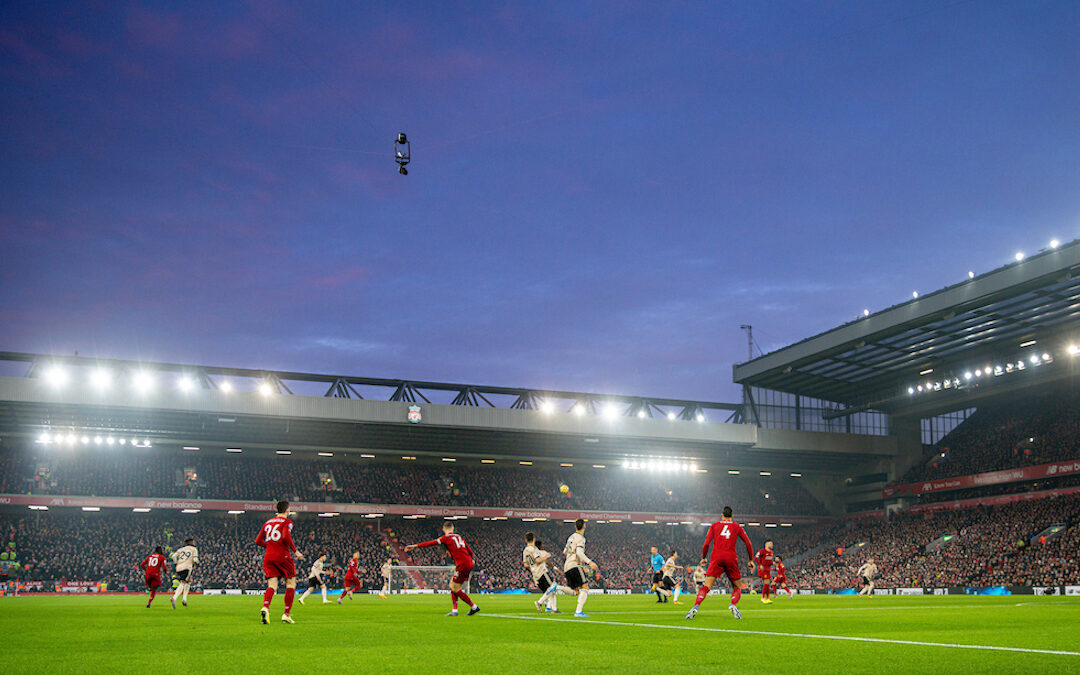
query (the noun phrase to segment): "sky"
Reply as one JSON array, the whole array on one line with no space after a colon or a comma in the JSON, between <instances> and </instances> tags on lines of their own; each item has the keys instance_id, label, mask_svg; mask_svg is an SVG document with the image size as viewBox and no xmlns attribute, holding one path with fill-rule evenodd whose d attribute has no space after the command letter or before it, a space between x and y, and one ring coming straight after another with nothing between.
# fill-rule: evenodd
<instances>
[{"instance_id":1,"label":"sky","mask_svg":"<svg viewBox=\"0 0 1080 675\"><path fill-rule=\"evenodd\" d=\"M1080 4L1069 0L850 2L319 2L291 0L37 3L2 1L0 15L0 350L20 351L724 401L738 400L730 368L748 356L743 324L752 324L759 349L770 351L878 310L1008 263L1014 255L1080 237ZM397 174L392 140L406 131L414 155L407 177Z\"/></svg>"}]
</instances>

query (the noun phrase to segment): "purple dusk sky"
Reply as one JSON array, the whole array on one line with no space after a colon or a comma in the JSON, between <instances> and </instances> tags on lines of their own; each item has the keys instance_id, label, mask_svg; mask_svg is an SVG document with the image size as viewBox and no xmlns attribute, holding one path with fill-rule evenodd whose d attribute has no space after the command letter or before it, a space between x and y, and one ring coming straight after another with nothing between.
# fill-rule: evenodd
<instances>
[{"instance_id":1,"label":"purple dusk sky","mask_svg":"<svg viewBox=\"0 0 1080 675\"><path fill-rule=\"evenodd\" d=\"M940 2L317 2L290 0L224 0L212 2L0 2L0 349L239 366L735 401L730 366L747 355L740 323L751 323L766 352L876 310L1009 262L1014 254L1080 236L1080 3L1065 0ZM397 175L392 140L407 131L415 157L407 177Z\"/></svg>"}]
</instances>

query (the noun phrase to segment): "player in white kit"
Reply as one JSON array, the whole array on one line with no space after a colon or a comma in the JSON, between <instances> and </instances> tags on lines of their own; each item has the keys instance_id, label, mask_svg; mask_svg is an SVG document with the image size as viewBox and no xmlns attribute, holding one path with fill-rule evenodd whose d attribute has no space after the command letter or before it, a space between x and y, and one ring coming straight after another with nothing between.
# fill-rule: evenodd
<instances>
[{"instance_id":1,"label":"player in white kit","mask_svg":"<svg viewBox=\"0 0 1080 675\"><path fill-rule=\"evenodd\" d=\"M384 579L383 587L379 595L381 598L386 599L387 595L391 592L391 577L393 565L393 558L389 558L384 564L381 569L381 574Z\"/></svg>"},{"instance_id":2,"label":"player in white kit","mask_svg":"<svg viewBox=\"0 0 1080 675\"><path fill-rule=\"evenodd\" d=\"M171 599L172 608L175 609L177 600L182 598L182 603L186 608L191 576L194 568L199 561L198 552L193 539L185 539L185 546L174 552L171 557L175 565L175 573L179 583Z\"/></svg>"},{"instance_id":3,"label":"player in white kit","mask_svg":"<svg viewBox=\"0 0 1080 675\"><path fill-rule=\"evenodd\" d=\"M579 518L575 522L575 531L568 539L564 548L565 561L564 566L564 573L568 585L578 596L575 617L588 617L582 610L588 598L588 584L583 567L587 565L594 572L598 571L598 566L585 553L585 547L586 541L584 535L586 524L584 520Z\"/></svg>"},{"instance_id":4,"label":"player in white kit","mask_svg":"<svg viewBox=\"0 0 1080 675\"><path fill-rule=\"evenodd\" d=\"M320 589L323 598L322 602L326 604L329 602L327 598L327 587L322 578L324 571L324 565L327 555L321 552L311 566L308 581L309 586L298 600L302 606L305 600L316 588Z\"/></svg>"}]
</instances>

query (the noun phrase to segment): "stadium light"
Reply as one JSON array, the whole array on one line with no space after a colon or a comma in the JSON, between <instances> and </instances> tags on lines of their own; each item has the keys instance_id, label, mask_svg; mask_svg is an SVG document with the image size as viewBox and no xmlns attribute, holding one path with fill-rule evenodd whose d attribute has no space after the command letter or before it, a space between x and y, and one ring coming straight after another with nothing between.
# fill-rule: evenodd
<instances>
[{"instance_id":1,"label":"stadium light","mask_svg":"<svg viewBox=\"0 0 1080 675\"><path fill-rule=\"evenodd\" d=\"M532 461L522 460L523 461L519 461L519 465L524 466L530 466L534 465Z\"/></svg>"},{"instance_id":2,"label":"stadium light","mask_svg":"<svg viewBox=\"0 0 1080 675\"><path fill-rule=\"evenodd\" d=\"M101 390L107 389L111 384L112 377L110 371L103 369L96 369L91 375L90 379L92 384L96 389Z\"/></svg>"},{"instance_id":3,"label":"stadium light","mask_svg":"<svg viewBox=\"0 0 1080 675\"><path fill-rule=\"evenodd\" d=\"M97 512L101 510L100 507L90 506L84 506L80 509L85 512Z\"/></svg>"},{"instance_id":4,"label":"stadium light","mask_svg":"<svg viewBox=\"0 0 1080 675\"><path fill-rule=\"evenodd\" d=\"M584 415L586 411L584 405L577 403L573 409L574 414L578 416Z\"/></svg>"},{"instance_id":5,"label":"stadium light","mask_svg":"<svg viewBox=\"0 0 1080 675\"><path fill-rule=\"evenodd\" d=\"M790 472L790 477L802 477L803 474L798 472L792 472L791 474Z\"/></svg>"},{"instance_id":6,"label":"stadium light","mask_svg":"<svg viewBox=\"0 0 1080 675\"><path fill-rule=\"evenodd\" d=\"M192 451L197 451L201 449L197 446L183 446L182 448L183 450Z\"/></svg>"},{"instance_id":7,"label":"stadium light","mask_svg":"<svg viewBox=\"0 0 1080 675\"><path fill-rule=\"evenodd\" d=\"M150 443L149 439L144 439L142 443L143 448L144 447L151 447L151 443Z\"/></svg>"},{"instance_id":8,"label":"stadium light","mask_svg":"<svg viewBox=\"0 0 1080 675\"><path fill-rule=\"evenodd\" d=\"M289 450L275 450L276 454L281 455L290 455L293 453Z\"/></svg>"},{"instance_id":9,"label":"stadium light","mask_svg":"<svg viewBox=\"0 0 1080 675\"><path fill-rule=\"evenodd\" d=\"M917 291L913 291L912 295L914 299L916 299L920 296L919 295Z\"/></svg>"},{"instance_id":10,"label":"stadium light","mask_svg":"<svg viewBox=\"0 0 1080 675\"><path fill-rule=\"evenodd\" d=\"M571 463L560 463L560 466L563 467L571 468L575 465Z\"/></svg>"},{"instance_id":11,"label":"stadium light","mask_svg":"<svg viewBox=\"0 0 1080 675\"><path fill-rule=\"evenodd\" d=\"M668 412L666 416L668 420L674 421L676 418L676 414L673 412Z\"/></svg>"},{"instance_id":12,"label":"stadium light","mask_svg":"<svg viewBox=\"0 0 1080 675\"><path fill-rule=\"evenodd\" d=\"M334 456L334 452L332 452L321 451L317 453L317 455L323 457L330 457Z\"/></svg>"},{"instance_id":13,"label":"stadium light","mask_svg":"<svg viewBox=\"0 0 1080 675\"><path fill-rule=\"evenodd\" d=\"M771 472L767 471L759 471L759 475L762 476L770 476L772 475Z\"/></svg>"},{"instance_id":14,"label":"stadium light","mask_svg":"<svg viewBox=\"0 0 1080 675\"><path fill-rule=\"evenodd\" d=\"M697 422L705 422L706 420L704 414L699 412L696 417Z\"/></svg>"},{"instance_id":15,"label":"stadium light","mask_svg":"<svg viewBox=\"0 0 1080 675\"><path fill-rule=\"evenodd\" d=\"M968 271L968 275L969 279L974 279L975 275L976 274L972 271Z\"/></svg>"},{"instance_id":16,"label":"stadium light","mask_svg":"<svg viewBox=\"0 0 1080 675\"><path fill-rule=\"evenodd\" d=\"M731 475L740 475L740 471L738 470L728 470L728 474Z\"/></svg>"},{"instance_id":17,"label":"stadium light","mask_svg":"<svg viewBox=\"0 0 1080 675\"><path fill-rule=\"evenodd\" d=\"M371 458L371 459L375 458L375 454L363 453L359 456L362 458Z\"/></svg>"},{"instance_id":18,"label":"stadium light","mask_svg":"<svg viewBox=\"0 0 1080 675\"><path fill-rule=\"evenodd\" d=\"M258 385L258 391L262 396L268 396L273 393L273 389L269 383L264 381Z\"/></svg>"},{"instance_id":19,"label":"stadium light","mask_svg":"<svg viewBox=\"0 0 1080 675\"><path fill-rule=\"evenodd\" d=\"M554 404L547 400L540 401L539 408L540 412L547 414L553 413L554 409Z\"/></svg>"},{"instance_id":20,"label":"stadium light","mask_svg":"<svg viewBox=\"0 0 1080 675\"><path fill-rule=\"evenodd\" d=\"M40 511L48 511L49 507L45 505L29 505L29 509L31 510Z\"/></svg>"},{"instance_id":21,"label":"stadium light","mask_svg":"<svg viewBox=\"0 0 1080 675\"><path fill-rule=\"evenodd\" d=\"M103 442L103 438L100 436L95 436L94 441L95 445L101 445Z\"/></svg>"},{"instance_id":22,"label":"stadium light","mask_svg":"<svg viewBox=\"0 0 1080 675\"><path fill-rule=\"evenodd\" d=\"M151 512L151 508L140 507L136 507L131 510L136 513L147 513Z\"/></svg>"},{"instance_id":23,"label":"stadium light","mask_svg":"<svg viewBox=\"0 0 1080 675\"><path fill-rule=\"evenodd\" d=\"M402 460L407 461L411 461L416 460L416 456L402 456Z\"/></svg>"},{"instance_id":24,"label":"stadium light","mask_svg":"<svg viewBox=\"0 0 1080 675\"><path fill-rule=\"evenodd\" d=\"M178 384L179 389L183 392L189 392L194 388L195 384L194 380L191 377L185 376L179 379Z\"/></svg>"},{"instance_id":25,"label":"stadium light","mask_svg":"<svg viewBox=\"0 0 1080 675\"><path fill-rule=\"evenodd\" d=\"M1042 355L1042 359L1044 362L1048 362L1052 361L1052 356L1048 353L1043 353Z\"/></svg>"},{"instance_id":26,"label":"stadium light","mask_svg":"<svg viewBox=\"0 0 1080 675\"><path fill-rule=\"evenodd\" d=\"M1056 249L1060 244L1059 240L1055 238L1050 241L1050 248L1052 249Z\"/></svg>"},{"instance_id":27,"label":"stadium light","mask_svg":"<svg viewBox=\"0 0 1080 675\"><path fill-rule=\"evenodd\" d=\"M1080 353L1080 349L1075 344L1071 344L1067 347L1067 351L1070 356L1075 356Z\"/></svg>"},{"instance_id":28,"label":"stadium light","mask_svg":"<svg viewBox=\"0 0 1080 675\"><path fill-rule=\"evenodd\" d=\"M1034 365L1038 365L1040 364L1040 360L1038 355L1033 354L1029 359L1031 364Z\"/></svg>"},{"instance_id":29,"label":"stadium light","mask_svg":"<svg viewBox=\"0 0 1080 675\"><path fill-rule=\"evenodd\" d=\"M964 375L965 380L971 380L974 374L970 371L966 371Z\"/></svg>"},{"instance_id":30,"label":"stadium light","mask_svg":"<svg viewBox=\"0 0 1080 675\"><path fill-rule=\"evenodd\" d=\"M689 466L689 471L692 472L696 473L698 470L696 463L690 463Z\"/></svg>"},{"instance_id":31,"label":"stadium light","mask_svg":"<svg viewBox=\"0 0 1080 675\"><path fill-rule=\"evenodd\" d=\"M913 387L909 387L908 389L908 393L909 395L913 395L915 393L915 389Z\"/></svg>"},{"instance_id":32,"label":"stadium light","mask_svg":"<svg viewBox=\"0 0 1080 675\"><path fill-rule=\"evenodd\" d=\"M226 393L230 393L232 390L232 384L227 380L223 380L218 387L221 392Z\"/></svg>"},{"instance_id":33,"label":"stadium light","mask_svg":"<svg viewBox=\"0 0 1080 675\"><path fill-rule=\"evenodd\" d=\"M81 443L84 445L88 444L90 440L88 436L84 435L80 438Z\"/></svg>"},{"instance_id":34,"label":"stadium light","mask_svg":"<svg viewBox=\"0 0 1080 675\"><path fill-rule=\"evenodd\" d=\"M1023 252L1017 252L1014 257L1017 262L1021 262L1023 260L1025 256Z\"/></svg>"},{"instance_id":35,"label":"stadium light","mask_svg":"<svg viewBox=\"0 0 1080 675\"><path fill-rule=\"evenodd\" d=\"M120 445L124 445L127 443L127 439L125 437L121 437L118 442L119 442Z\"/></svg>"},{"instance_id":36,"label":"stadium light","mask_svg":"<svg viewBox=\"0 0 1080 675\"><path fill-rule=\"evenodd\" d=\"M115 443L115 438L112 436L108 436L106 439L106 443L109 445L114 445Z\"/></svg>"},{"instance_id":37,"label":"stadium light","mask_svg":"<svg viewBox=\"0 0 1080 675\"><path fill-rule=\"evenodd\" d=\"M132 381L136 390L142 393L150 391L153 387L154 382L152 377L149 373L142 371L135 373Z\"/></svg>"},{"instance_id":38,"label":"stadium light","mask_svg":"<svg viewBox=\"0 0 1080 675\"><path fill-rule=\"evenodd\" d=\"M604 408L604 416L609 419L613 419L618 417L620 413L618 406L614 403L608 403Z\"/></svg>"},{"instance_id":39,"label":"stadium light","mask_svg":"<svg viewBox=\"0 0 1080 675\"><path fill-rule=\"evenodd\" d=\"M863 311L863 315L864 317L868 317L870 314L870 310L868 309L864 309Z\"/></svg>"},{"instance_id":40,"label":"stadium light","mask_svg":"<svg viewBox=\"0 0 1080 675\"><path fill-rule=\"evenodd\" d=\"M242 453L242 449L240 448L226 448L226 452L229 453Z\"/></svg>"},{"instance_id":41,"label":"stadium light","mask_svg":"<svg viewBox=\"0 0 1080 675\"><path fill-rule=\"evenodd\" d=\"M200 512L200 509L182 509L181 512L183 514L196 514Z\"/></svg>"},{"instance_id":42,"label":"stadium light","mask_svg":"<svg viewBox=\"0 0 1080 675\"><path fill-rule=\"evenodd\" d=\"M447 462L457 462L456 458L452 458L444 457L440 459L442 460L440 461Z\"/></svg>"},{"instance_id":43,"label":"stadium light","mask_svg":"<svg viewBox=\"0 0 1080 675\"><path fill-rule=\"evenodd\" d=\"M243 514L246 512L243 510L230 510L226 512L230 515L238 515Z\"/></svg>"},{"instance_id":44,"label":"stadium light","mask_svg":"<svg viewBox=\"0 0 1080 675\"><path fill-rule=\"evenodd\" d=\"M594 464L593 463L592 468L597 469L606 469L606 465L600 464Z\"/></svg>"},{"instance_id":45,"label":"stadium light","mask_svg":"<svg viewBox=\"0 0 1080 675\"><path fill-rule=\"evenodd\" d=\"M51 435L47 432L43 432L38 438L37 442L43 444L48 444L51 440Z\"/></svg>"},{"instance_id":46,"label":"stadium light","mask_svg":"<svg viewBox=\"0 0 1080 675\"><path fill-rule=\"evenodd\" d=\"M647 413L646 413L645 409L640 409L637 414L637 417L643 419L647 417Z\"/></svg>"},{"instance_id":47,"label":"stadium light","mask_svg":"<svg viewBox=\"0 0 1080 675\"><path fill-rule=\"evenodd\" d=\"M62 368L58 366L52 366L45 371L45 379L52 387L60 387L66 384L68 380L68 373Z\"/></svg>"}]
</instances>

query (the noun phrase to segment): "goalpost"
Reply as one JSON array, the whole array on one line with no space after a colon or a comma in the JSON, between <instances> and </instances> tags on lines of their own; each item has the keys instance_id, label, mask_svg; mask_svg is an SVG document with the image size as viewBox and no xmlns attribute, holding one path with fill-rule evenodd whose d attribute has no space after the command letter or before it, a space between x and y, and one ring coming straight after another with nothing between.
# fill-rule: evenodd
<instances>
[{"instance_id":1,"label":"goalpost","mask_svg":"<svg viewBox=\"0 0 1080 675\"><path fill-rule=\"evenodd\" d=\"M391 593L404 594L414 594L440 592L448 592L450 582L456 572L453 565L437 566L422 566L392 565L390 575L390 587ZM467 580L462 589L466 594L471 593L470 585Z\"/></svg>"}]
</instances>

